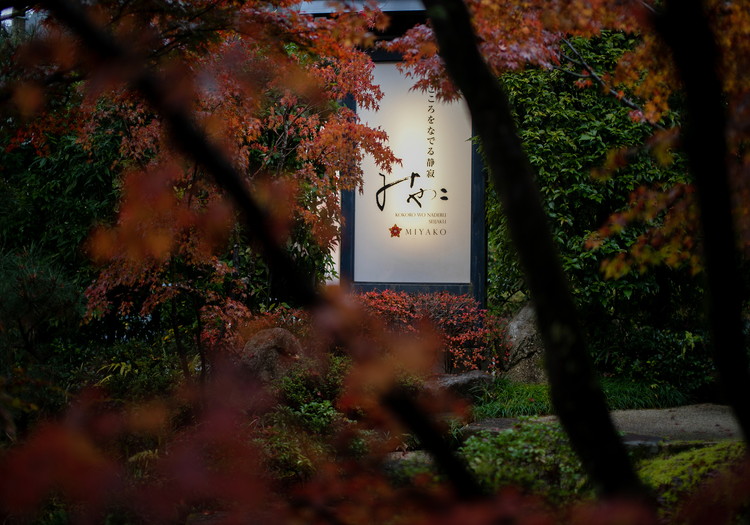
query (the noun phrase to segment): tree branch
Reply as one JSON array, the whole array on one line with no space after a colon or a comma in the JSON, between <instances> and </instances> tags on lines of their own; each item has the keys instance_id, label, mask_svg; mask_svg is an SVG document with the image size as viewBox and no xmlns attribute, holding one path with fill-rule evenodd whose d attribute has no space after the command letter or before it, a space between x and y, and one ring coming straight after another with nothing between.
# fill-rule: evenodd
<instances>
[{"instance_id":1,"label":"tree branch","mask_svg":"<svg viewBox=\"0 0 750 525\"><path fill-rule=\"evenodd\" d=\"M566 44L576 56L577 60L561 52L560 54L564 59L585 69L589 77L561 68L556 69L578 77L590 78L597 82L601 87L627 107L643 112L643 108L631 99L622 95L607 84L601 76L589 65L575 46L566 38L562 38L562 42ZM656 123L650 123L655 129L664 130L663 126Z\"/></svg>"},{"instance_id":2,"label":"tree branch","mask_svg":"<svg viewBox=\"0 0 750 525\"><path fill-rule=\"evenodd\" d=\"M512 116L508 100L498 81L484 61L476 45L468 10L461 0L424 0L439 46L439 51L449 73L467 101L475 129L479 135L494 184L504 208L513 241L517 249L537 311L537 320L546 351L546 363L553 405L575 449L591 479L602 495L646 497L646 491L632 469L626 451L610 418L603 393L595 377L574 306L534 181L534 174L524 153Z\"/></svg>"},{"instance_id":3,"label":"tree branch","mask_svg":"<svg viewBox=\"0 0 750 525\"><path fill-rule=\"evenodd\" d=\"M44 4L51 13L78 35L89 50L104 62L121 64L122 70L130 72L131 83L161 116L170 130L172 139L185 155L193 159L210 173L219 187L229 195L243 214L250 233L261 247L268 265L286 276L291 281L290 290L300 304L310 306L319 300L316 291L302 272L285 253L272 234L271 221L267 215L258 205L246 187L242 177L234 168L231 162L217 146L212 143L208 137L183 107L173 102L169 87L141 64L137 57L131 55L126 48L114 40L111 35L96 26L80 6L71 1L63 0L47 0Z\"/></svg>"},{"instance_id":4,"label":"tree branch","mask_svg":"<svg viewBox=\"0 0 750 525\"><path fill-rule=\"evenodd\" d=\"M427 414L418 407L410 393L395 388L382 398L382 404L396 415L401 424L413 432L423 446L434 459L437 466L453 486L455 493L460 499L467 500L477 499L485 496L484 491L469 470L464 461L455 453Z\"/></svg>"},{"instance_id":5,"label":"tree branch","mask_svg":"<svg viewBox=\"0 0 750 525\"><path fill-rule=\"evenodd\" d=\"M747 392L750 381L749 363L744 343L741 314L742 300L738 262L740 257L737 250L727 163L728 152L726 135L727 121L721 81L717 72L719 61L719 49L700 0L667 0L665 13L656 20L658 30L671 50L686 92L688 121L683 130L684 146L697 189L704 242L703 253L707 278L708 313L713 341L714 358L728 402L732 406L746 441L750 443L750 397Z\"/></svg>"}]
</instances>

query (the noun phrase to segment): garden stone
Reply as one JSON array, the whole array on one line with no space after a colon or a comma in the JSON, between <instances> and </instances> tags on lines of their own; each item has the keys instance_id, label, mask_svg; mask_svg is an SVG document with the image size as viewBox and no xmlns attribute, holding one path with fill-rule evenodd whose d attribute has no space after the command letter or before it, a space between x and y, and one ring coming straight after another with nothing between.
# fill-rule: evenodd
<instances>
[{"instance_id":1,"label":"garden stone","mask_svg":"<svg viewBox=\"0 0 750 525\"><path fill-rule=\"evenodd\" d=\"M427 390L446 390L459 397L472 401L477 399L485 389L491 385L493 381L493 376L486 372L478 370L456 374L443 374L438 376L427 382L426 387Z\"/></svg>"},{"instance_id":2,"label":"garden stone","mask_svg":"<svg viewBox=\"0 0 750 525\"><path fill-rule=\"evenodd\" d=\"M535 310L531 304L527 304L510 320L507 330L507 334L509 346L508 366L505 377L514 381L528 383L545 383L547 380L543 362L544 348L541 337L537 328Z\"/></svg>"},{"instance_id":3,"label":"garden stone","mask_svg":"<svg viewBox=\"0 0 750 525\"><path fill-rule=\"evenodd\" d=\"M302 356L302 348L298 339L288 330L281 328L271 328L259 331L246 343L240 357L240 364L244 371L263 382L271 383L275 381L287 373L292 366Z\"/></svg>"}]
</instances>

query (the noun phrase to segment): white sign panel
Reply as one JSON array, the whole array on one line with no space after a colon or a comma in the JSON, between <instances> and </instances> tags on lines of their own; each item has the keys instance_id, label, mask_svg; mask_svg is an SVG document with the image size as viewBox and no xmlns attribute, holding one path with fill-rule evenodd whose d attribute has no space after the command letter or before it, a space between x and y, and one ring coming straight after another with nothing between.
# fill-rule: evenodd
<instances>
[{"instance_id":1,"label":"white sign panel","mask_svg":"<svg viewBox=\"0 0 750 525\"><path fill-rule=\"evenodd\" d=\"M471 279L471 184L472 162L471 123L464 102L448 104L437 102L434 92L409 91L414 82L404 77L392 63L376 63L374 75L384 94L379 111L359 110L360 118L371 126L381 128L387 132L390 146L402 163L389 174L379 171L371 158L364 161L364 192L355 197L354 238L354 282L412 283L469 283Z\"/></svg>"}]
</instances>

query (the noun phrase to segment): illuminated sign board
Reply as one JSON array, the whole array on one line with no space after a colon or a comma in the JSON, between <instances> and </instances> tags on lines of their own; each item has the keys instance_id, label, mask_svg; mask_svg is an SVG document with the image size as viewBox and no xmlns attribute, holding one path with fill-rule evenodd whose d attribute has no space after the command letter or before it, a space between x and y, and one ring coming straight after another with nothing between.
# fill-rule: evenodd
<instances>
[{"instance_id":1,"label":"illuminated sign board","mask_svg":"<svg viewBox=\"0 0 750 525\"><path fill-rule=\"evenodd\" d=\"M370 157L363 162L364 181L363 192L350 195L345 203L345 230L342 258L342 277L359 289L390 288L412 290L444 289L477 295L482 301L484 290L484 181L473 144L471 122L464 101L450 103L438 102L435 92L410 89L414 82L400 73L393 62L377 62L374 71L375 83L380 85L384 95L378 111L358 109L360 119L372 127L382 128L388 135L390 148L402 162L390 174L379 169Z\"/></svg>"}]
</instances>

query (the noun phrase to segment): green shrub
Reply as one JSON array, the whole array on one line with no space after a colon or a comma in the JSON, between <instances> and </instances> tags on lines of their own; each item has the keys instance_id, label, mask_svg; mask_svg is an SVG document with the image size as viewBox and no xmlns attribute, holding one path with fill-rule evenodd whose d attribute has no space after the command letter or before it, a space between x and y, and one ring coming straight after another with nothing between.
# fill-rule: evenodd
<instances>
[{"instance_id":1,"label":"green shrub","mask_svg":"<svg viewBox=\"0 0 750 525\"><path fill-rule=\"evenodd\" d=\"M79 387L84 386L95 385L103 387L113 400L141 401L169 394L181 377L177 357L163 346L160 341L153 342L134 340L126 340L102 349L99 359L92 360L79 370L80 374L76 379Z\"/></svg>"},{"instance_id":2,"label":"green shrub","mask_svg":"<svg viewBox=\"0 0 750 525\"><path fill-rule=\"evenodd\" d=\"M329 354L322 362L317 362L307 359L303 360L279 380L278 386L282 403L294 409L299 409L308 404L326 400L334 402L340 394L343 382L350 365L349 357Z\"/></svg>"},{"instance_id":3,"label":"green shrub","mask_svg":"<svg viewBox=\"0 0 750 525\"><path fill-rule=\"evenodd\" d=\"M619 341L617 351L612 351L605 356L602 352L594 352L599 367L610 371L619 376L638 379L649 384L668 384L683 390L684 395L688 396L712 384L716 379L715 369L705 337L701 332L663 329L645 325L630 327Z\"/></svg>"},{"instance_id":4,"label":"green shrub","mask_svg":"<svg viewBox=\"0 0 750 525\"><path fill-rule=\"evenodd\" d=\"M662 408L684 405L688 402L688 397L674 386L668 383L651 383L624 378L602 378L602 385L610 410L618 410Z\"/></svg>"},{"instance_id":5,"label":"green shrub","mask_svg":"<svg viewBox=\"0 0 750 525\"><path fill-rule=\"evenodd\" d=\"M169 395L182 377L177 358L160 340L149 341L132 339L106 344L91 342L83 344L64 338L59 338L46 345L46 359L42 362L29 363L27 367L15 367L6 374L0 374L0 387L5 395L0 395L0 408L6 410L20 436L36 421L57 415L66 408L68 402L86 388L97 386L105 390L112 402L137 402Z\"/></svg>"},{"instance_id":6,"label":"green shrub","mask_svg":"<svg viewBox=\"0 0 750 525\"><path fill-rule=\"evenodd\" d=\"M350 365L350 359L344 356L330 355L320 363L311 359L304 359L277 382L280 403L275 410L265 416L256 442L261 448L265 462L272 474L282 482L291 483L307 479L315 470L320 458L330 453L324 440L338 425L345 422L343 415L333 406L340 393L345 375Z\"/></svg>"},{"instance_id":7,"label":"green shrub","mask_svg":"<svg viewBox=\"0 0 750 525\"><path fill-rule=\"evenodd\" d=\"M530 493L543 494L550 503L562 503L588 496L591 494L582 466L573 452L562 429L556 424L522 421L511 429L498 433L482 433L469 437L460 451L481 484L493 493L506 486L516 486Z\"/></svg>"},{"instance_id":8,"label":"green shrub","mask_svg":"<svg viewBox=\"0 0 750 525\"><path fill-rule=\"evenodd\" d=\"M338 420L342 419L342 415L333 405L329 400L323 400L321 401L313 401L303 404L297 408L291 408L287 406L280 406L272 415L272 419L274 423L289 427L298 427L299 429L319 435L328 434L334 423Z\"/></svg>"},{"instance_id":9,"label":"green shrub","mask_svg":"<svg viewBox=\"0 0 750 525\"><path fill-rule=\"evenodd\" d=\"M324 400L322 401L313 401L302 406L294 412L308 429L313 432L320 434L328 432L335 420L341 418L341 413L337 411L330 401Z\"/></svg>"},{"instance_id":10,"label":"green shrub","mask_svg":"<svg viewBox=\"0 0 750 525\"><path fill-rule=\"evenodd\" d=\"M280 481L290 483L301 481L309 478L315 471L322 458L327 458L329 451L323 441L305 432L300 432L298 428L279 425L265 428L262 433L255 441L262 453L263 460L270 473Z\"/></svg>"},{"instance_id":11,"label":"green shrub","mask_svg":"<svg viewBox=\"0 0 750 525\"><path fill-rule=\"evenodd\" d=\"M553 413L547 384L538 384L517 383L504 378L498 378L481 396L479 401L473 407L473 419L502 418L510 418L522 416L548 415ZM610 410L620 410L654 408L665 408L685 404L688 400L687 396L669 383L648 383L629 379L605 377L601 379L601 385L606 397Z\"/></svg>"}]
</instances>

